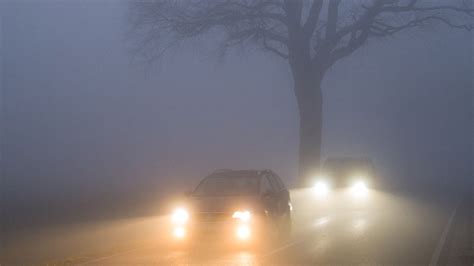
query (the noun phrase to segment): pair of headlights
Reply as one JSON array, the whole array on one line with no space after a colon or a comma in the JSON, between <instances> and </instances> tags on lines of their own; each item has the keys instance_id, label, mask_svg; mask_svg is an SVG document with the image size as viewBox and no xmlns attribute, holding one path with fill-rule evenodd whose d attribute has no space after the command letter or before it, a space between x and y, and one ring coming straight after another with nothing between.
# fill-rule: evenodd
<instances>
[{"instance_id":1,"label":"pair of headlights","mask_svg":"<svg viewBox=\"0 0 474 266\"><path fill-rule=\"evenodd\" d=\"M186 209L182 208L178 208L171 214L171 219L175 226L173 233L176 238L181 239L186 236L186 230L185 225L188 221L190 217L189 213ZM235 211L232 216L232 218L240 221L241 223L237 227L235 233L236 237L241 240L246 240L250 237L251 231L249 226L247 223L251 218L251 212L246 210L241 211Z\"/></svg>"},{"instance_id":2,"label":"pair of headlights","mask_svg":"<svg viewBox=\"0 0 474 266\"><path fill-rule=\"evenodd\" d=\"M368 189L366 183L362 181L358 181L353 184L350 189L353 195L358 196L364 196L368 193ZM327 183L323 181L319 181L314 185L313 189L316 195L320 196L324 196L328 195L331 189L328 183Z\"/></svg>"}]
</instances>

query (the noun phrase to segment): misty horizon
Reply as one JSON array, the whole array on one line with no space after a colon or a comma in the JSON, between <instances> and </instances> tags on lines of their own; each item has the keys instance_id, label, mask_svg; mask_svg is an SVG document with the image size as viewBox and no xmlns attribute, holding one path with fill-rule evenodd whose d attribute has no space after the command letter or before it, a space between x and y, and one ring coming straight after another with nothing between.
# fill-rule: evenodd
<instances>
[{"instance_id":1,"label":"misty horizon","mask_svg":"<svg viewBox=\"0 0 474 266\"><path fill-rule=\"evenodd\" d=\"M2 2L2 125L2 189L6 205L17 210L28 209L35 203L47 208L62 208L66 205L80 206L98 199L105 202L148 202L193 187L201 178L217 168L248 169L273 169L289 184L295 184L298 158L298 111L293 95L290 71L285 62L256 50L245 53L235 50L222 60L207 53L210 43L195 47L186 47L149 68L133 59L128 38L127 2L52 2L30 3ZM390 183L401 185L408 179L418 182L449 184L458 177L472 172L472 34L441 27L437 29L425 29L416 34L410 31L387 40L372 40L351 57L342 60L332 67L324 81L323 156L360 155L376 158L377 169Z\"/></svg>"}]
</instances>

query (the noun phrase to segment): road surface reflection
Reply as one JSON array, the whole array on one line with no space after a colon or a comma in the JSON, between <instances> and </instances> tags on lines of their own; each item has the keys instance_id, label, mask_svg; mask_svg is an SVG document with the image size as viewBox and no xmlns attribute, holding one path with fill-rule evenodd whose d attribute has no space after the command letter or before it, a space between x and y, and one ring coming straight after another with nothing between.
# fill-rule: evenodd
<instances>
[{"instance_id":1,"label":"road surface reflection","mask_svg":"<svg viewBox=\"0 0 474 266\"><path fill-rule=\"evenodd\" d=\"M169 216L146 217L102 222L92 224L61 227L17 238L6 246L8 256L3 261L25 264L32 263L62 263L100 265L174 264L205 265L314 264L347 264L375 262L395 264L414 263L426 264L434 247L437 238L445 221L444 213L439 210L439 206L429 207L425 203L370 189L365 197L354 198L350 191L344 189L333 191L324 197L315 197L311 189L291 190L293 206L292 238L283 243L273 243L263 246L234 246L222 241L201 241L188 246L177 245L172 240ZM430 226L425 226L425 220L430 220Z\"/></svg>"}]
</instances>

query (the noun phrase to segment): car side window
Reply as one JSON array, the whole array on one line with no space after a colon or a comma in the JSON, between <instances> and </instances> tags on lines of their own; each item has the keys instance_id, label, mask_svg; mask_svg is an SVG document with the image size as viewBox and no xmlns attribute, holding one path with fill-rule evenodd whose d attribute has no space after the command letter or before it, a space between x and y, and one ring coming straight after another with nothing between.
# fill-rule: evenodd
<instances>
[{"instance_id":1,"label":"car side window","mask_svg":"<svg viewBox=\"0 0 474 266\"><path fill-rule=\"evenodd\" d=\"M285 185L284 184L279 176L275 174L274 177L280 189L280 190L285 189Z\"/></svg>"},{"instance_id":2,"label":"car side window","mask_svg":"<svg viewBox=\"0 0 474 266\"><path fill-rule=\"evenodd\" d=\"M267 176L263 176L261 177L260 186L260 193L263 194L267 192L272 192L274 191L273 187L269 181Z\"/></svg>"},{"instance_id":3,"label":"car side window","mask_svg":"<svg viewBox=\"0 0 474 266\"><path fill-rule=\"evenodd\" d=\"M273 191L280 191L281 189L281 188L275 178L274 175L270 174L268 174L267 177L269 180L273 188Z\"/></svg>"}]
</instances>

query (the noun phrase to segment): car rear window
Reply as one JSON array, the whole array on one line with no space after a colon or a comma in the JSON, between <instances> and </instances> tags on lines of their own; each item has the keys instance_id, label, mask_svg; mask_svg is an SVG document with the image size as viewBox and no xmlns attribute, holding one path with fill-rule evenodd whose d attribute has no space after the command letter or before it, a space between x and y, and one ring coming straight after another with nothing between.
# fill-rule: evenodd
<instances>
[{"instance_id":1,"label":"car rear window","mask_svg":"<svg viewBox=\"0 0 474 266\"><path fill-rule=\"evenodd\" d=\"M331 160L327 160L323 166L323 170L328 171L348 172L351 171L365 171L370 170L369 164L368 164L367 160L357 159L333 159Z\"/></svg>"}]
</instances>

